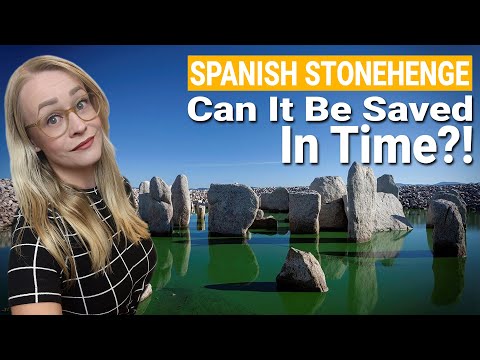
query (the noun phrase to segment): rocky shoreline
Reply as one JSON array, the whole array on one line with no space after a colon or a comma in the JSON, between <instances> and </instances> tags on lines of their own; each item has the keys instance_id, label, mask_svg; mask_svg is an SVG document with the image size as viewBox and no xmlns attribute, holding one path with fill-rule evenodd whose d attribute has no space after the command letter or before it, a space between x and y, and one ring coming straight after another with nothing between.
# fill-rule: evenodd
<instances>
[{"instance_id":1,"label":"rocky shoreline","mask_svg":"<svg viewBox=\"0 0 480 360\"><path fill-rule=\"evenodd\" d=\"M435 192L443 190L454 189L458 191L465 202L469 211L480 211L480 183L472 183L468 184L440 185L399 185L399 199L403 207L407 209L427 209L429 201ZM4 229L10 226L13 220L13 216L19 206L16 198L11 179L0 179L0 229ZM208 189L191 189L190 194L192 202L206 202ZM276 187L252 187L252 190L259 196L263 193L272 192ZM294 191L308 190L309 186L297 186L293 187L285 187L289 192ZM133 188L134 194L138 204L139 188Z\"/></svg>"}]
</instances>

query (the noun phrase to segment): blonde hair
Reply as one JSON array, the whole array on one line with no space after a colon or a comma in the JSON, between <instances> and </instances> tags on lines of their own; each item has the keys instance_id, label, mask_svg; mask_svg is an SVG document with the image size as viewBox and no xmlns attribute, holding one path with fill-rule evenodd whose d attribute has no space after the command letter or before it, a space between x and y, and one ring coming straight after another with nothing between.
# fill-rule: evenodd
<instances>
[{"instance_id":1,"label":"blonde hair","mask_svg":"<svg viewBox=\"0 0 480 360\"><path fill-rule=\"evenodd\" d=\"M109 138L109 106L107 98L97 83L82 69L70 61L51 55L33 57L17 68L10 78L6 91L5 101L6 138L10 159L11 177L20 209L26 221L33 229L39 237L41 242L54 257L69 279L75 276L75 263L69 241L59 231L64 225L59 223L54 215L56 226L49 221L48 212L50 206L73 227L83 245L88 248L93 271L98 271L105 267L110 256L114 236L119 240L121 233L133 243L138 243L142 239L150 237L148 224L141 219L127 196L124 181L115 159L115 149ZM95 166L95 179L104 201L110 210L117 229L111 229L106 221L102 221L91 206L87 195L64 182L55 173L42 152L35 152L24 127L23 114L19 100L19 95L24 85L38 72L58 70L74 76L82 82L87 91L96 93L100 100L101 109L99 116L101 120L103 143L101 157Z\"/></svg>"}]
</instances>

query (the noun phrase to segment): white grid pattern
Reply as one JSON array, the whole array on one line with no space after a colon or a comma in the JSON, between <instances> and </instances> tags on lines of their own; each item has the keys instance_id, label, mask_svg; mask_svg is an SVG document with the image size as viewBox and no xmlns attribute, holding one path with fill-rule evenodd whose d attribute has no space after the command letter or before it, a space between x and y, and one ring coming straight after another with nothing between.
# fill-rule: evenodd
<instances>
[{"instance_id":1,"label":"white grid pattern","mask_svg":"<svg viewBox=\"0 0 480 360\"><path fill-rule=\"evenodd\" d=\"M142 293L153 274L157 259L155 248L151 239L142 240L137 246L129 242L125 245L124 236L117 242L113 241L112 254L108 265L99 271L92 272L90 260L88 250L77 241L75 232L72 233L62 217L55 212L49 219L60 219L62 226L61 231L72 250L76 270L75 277L69 280L66 279L60 267L46 249L33 229L25 223L24 218L19 208L12 230L12 246L10 253L8 277L9 285L9 302L11 306L28 303L52 301L61 303L64 314L135 314ZM106 222L112 229L115 225L113 219L97 188L80 191L86 194L92 206L101 220ZM124 177L125 186L131 202L134 204L133 193L128 180ZM21 228L25 229L22 239L18 240L18 232ZM14 250L18 247L23 247L21 256ZM111 272L105 269L111 265ZM73 286L67 287L73 281ZM113 236L118 235L118 230Z\"/></svg>"}]
</instances>

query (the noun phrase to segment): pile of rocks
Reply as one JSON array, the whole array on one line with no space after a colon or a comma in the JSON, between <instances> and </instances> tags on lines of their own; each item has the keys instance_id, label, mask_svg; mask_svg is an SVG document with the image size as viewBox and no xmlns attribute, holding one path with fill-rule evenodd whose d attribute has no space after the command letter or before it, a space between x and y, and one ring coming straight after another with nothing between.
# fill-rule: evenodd
<instances>
[{"instance_id":1,"label":"pile of rocks","mask_svg":"<svg viewBox=\"0 0 480 360\"><path fill-rule=\"evenodd\" d=\"M404 208L428 209L429 202L433 195L439 191L446 191L450 189L453 189L458 191L461 197L466 204L468 210L476 211L480 211L480 183L472 183L468 184L438 185L403 185L399 187L399 198Z\"/></svg>"},{"instance_id":2,"label":"pile of rocks","mask_svg":"<svg viewBox=\"0 0 480 360\"><path fill-rule=\"evenodd\" d=\"M0 229L4 229L10 226L13 221L13 216L18 208L18 202L16 198L13 186L11 179L0 179Z\"/></svg>"}]
</instances>

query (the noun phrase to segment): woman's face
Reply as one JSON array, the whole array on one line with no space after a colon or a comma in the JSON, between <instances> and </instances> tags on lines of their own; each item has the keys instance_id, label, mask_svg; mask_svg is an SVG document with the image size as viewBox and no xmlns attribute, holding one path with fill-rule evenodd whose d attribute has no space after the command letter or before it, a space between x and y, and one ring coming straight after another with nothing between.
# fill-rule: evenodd
<instances>
[{"instance_id":1,"label":"woman's face","mask_svg":"<svg viewBox=\"0 0 480 360\"><path fill-rule=\"evenodd\" d=\"M102 129L100 117L96 116L93 120L87 122L78 117L74 111L68 113L69 125L65 133L57 138L51 138L46 135L37 127L26 129L29 137L37 152L43 151L51 166L62 179L68 179L83 171L91 171L100 158L102 149ZM84 85L75 77L62 71L55 70L53 71L44 71L34 75L32 79L27 82L21 90L19 99L23 114L25 125L33 124L40 118L57 114L56 110L66 110L76 106L86 92ZM80 144L94 135L93 141L88 148L73 150ZM53 116L50 121L57 122Z\"/></svg>"}]
</instances>

